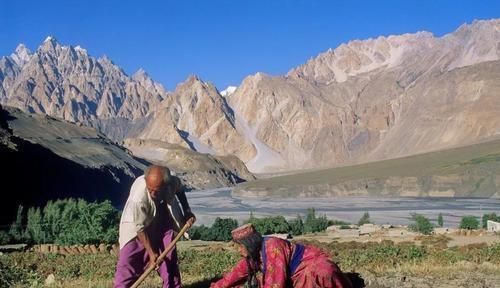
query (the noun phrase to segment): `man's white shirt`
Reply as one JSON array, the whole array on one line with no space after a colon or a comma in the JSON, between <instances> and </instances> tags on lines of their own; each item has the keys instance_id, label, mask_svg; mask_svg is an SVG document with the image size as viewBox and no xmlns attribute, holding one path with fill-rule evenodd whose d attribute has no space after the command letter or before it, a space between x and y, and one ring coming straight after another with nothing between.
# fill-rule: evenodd
<instances>
[{"instance_id":1,"label":"man's white shirt","mask_svg":"<svg viewBox=\"0 0 500 288\"><path fill-rule=\"evenodd\" d=\"M137 178L131 186L130 193L122 213L119 230L119 245L121 250L128 242L132 240L137 236L137 232L141 231L151 223L156 215L156 206L147 189L144 175ZM174 230L178 231L185 224L184 214L177 197L175 195L172 199L171 203L167 203L167 207L174 221L175 225ZM185 232L184 237L189 238L189 234Z\"/></svg>"},{"instance_id":2,"label":"man's white shirt","mask_svg":"<svg viewBox=\"0 0 500 288\"><path fill-rule=\"evenodd\" d=\"M137 236L137 232L141 231L151 223L156 215L156 206L153 200L150 196L147 190L144 175L142 175L135 180L130 189L130 194L124 207L120 222L119 233L119 241L120 249Z\"/></svg>"}]
</instances>

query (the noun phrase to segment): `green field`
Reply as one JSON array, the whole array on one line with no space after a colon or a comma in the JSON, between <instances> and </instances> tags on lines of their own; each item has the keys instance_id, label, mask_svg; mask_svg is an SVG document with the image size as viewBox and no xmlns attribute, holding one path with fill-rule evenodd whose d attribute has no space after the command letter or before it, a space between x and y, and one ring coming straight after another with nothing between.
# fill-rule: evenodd
<instances>
[{"instance_id":1,"label":"green field","mask_svg":"<svg viewBox=\"0 0 500 288\"><path fill-rule=\"evenodd\" d=\"M390 241L361 243L351 242L333 242L329 243L309 242L327 251L344 272L348 272L357 281L363 281L367 287L443 287L439 284L474 287L478 282L487 285L482 287L494 287L492 283L500 283L500 244L489 245L481 244L450 248L446 247L447 238L440 236L422 240L422 245L416 245L412 242L396 244ZM43 254L32 252L17 252L0 255L0 287L42 287L48 275L53 274L56 278L53 287L111 287L117 257L109 254L70 255ZM180 266L185 287L207 287L211 280L216 279L224 272L229 270L240 259L231 243L211 243L195 246L180 242ZM152 274L142 287L160 287L160 281L158 276ZM420 285L422 281L436 284L433 286Z\"/></svg>"},{"instance_id":2,"label":"green field","mask_svg":"<svg viewBox=\"0 0 500 288\"><path fill-rule=\"evenodd\" d=\"M234 193L238 196L268 196L272 197L321 196L375 196L386 195L419 197L423 196L464 197L500 197L500 152L500 139L469 146L406 157L351 166L312 171L264 179L243 183L236 188Z\"/></svg>"}]
</instances>

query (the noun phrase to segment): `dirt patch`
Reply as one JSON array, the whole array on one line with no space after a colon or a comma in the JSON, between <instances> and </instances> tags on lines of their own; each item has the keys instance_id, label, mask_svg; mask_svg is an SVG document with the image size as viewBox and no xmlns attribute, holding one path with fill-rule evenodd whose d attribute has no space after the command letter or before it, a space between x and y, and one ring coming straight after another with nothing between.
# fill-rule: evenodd
<instances>
[{"instance_id":1,"label":"dirt patch","mask_svg":"<svg viewBox=\"0 0 500 288\"><path fill-rule=\"evenodd\" d=\"M456 233L449 233L440 235L424 236L415 233L409 232L405 229L384 229L370 234L355 236L353 236L348 233L326 232L303 235L294 237L295 240L312 240L327 243L334 241L341 242L381 242L387 240L389 240L395 243L412 242L418 244L422 244L422 240L426 239L428 240L432 239L435 241L445 238L447 239L446 243L447 247L453 247L484 243L490 245L497 243L500 243L500 235L484 233L472 233L468 236L463 235Z\"/></svg>"}]
</instances>

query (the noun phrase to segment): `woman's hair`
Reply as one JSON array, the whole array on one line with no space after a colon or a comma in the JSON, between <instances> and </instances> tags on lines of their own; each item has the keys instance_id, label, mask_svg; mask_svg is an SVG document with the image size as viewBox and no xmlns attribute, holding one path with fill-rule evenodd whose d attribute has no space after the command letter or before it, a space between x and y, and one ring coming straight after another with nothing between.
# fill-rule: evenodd
<instances>
[{"instance_id":1,"label":"woman's hair","mask_svg":"<svg viewBox=\"0 0 500 288\"><path fill-rule=\"evenodd\" d=\"M248 273L247 284L246 282L245 287L249 287L254 288L258 287L258 282L256 278L256 274L259 269L260 255L262 244L263 238L257 231L245 238L241 239L235 242L244 246L248 253L246 260L247 261Z\"/></svg>"}]
</instances>

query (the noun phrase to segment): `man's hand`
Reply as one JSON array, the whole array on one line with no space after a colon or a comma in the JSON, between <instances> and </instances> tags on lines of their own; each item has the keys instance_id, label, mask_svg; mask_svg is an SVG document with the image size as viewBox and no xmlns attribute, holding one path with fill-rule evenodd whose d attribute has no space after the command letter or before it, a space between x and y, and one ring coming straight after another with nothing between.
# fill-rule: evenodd
<instances>
[{"instance_id":1,"label":"man's hand","mask_svg":"<svg viewBox=\"0 0 500 288\"><path fill-rule=\"evenodd\" d=\"M196 220L196 216L190 211L189 210L186 214L186 218L188 218L188 220L186 222L189 226L190 227L194 224Z\"/></svg>"},{"instance_id":2,"label":"man's hand","mask_svg":"<svg viewBox=\"0 0 500 288\"><path fill-rule=\"evenodd\" d=\"M149 261L148 268L151 267L155 267L155 269L158 269L159 267L159 265L156 265L156 260L158 259L159 255L159 254L155 252L151 252L149 255L150 260Z\"/></svg>"},{"instance_id":3,"label":"man's hand","mask_svg":"<svg viewBox=\"0 0 500 288\"><path fill-rule=\"evenodd\" d=\"M150 239L148 234L143 230L141 230L137 232L137 237L139 240L144 246L148 254L150 259L149 262L148 267L155 266L155 262L159 256L159 254L153 250Z\"/></svg>"}]
</instances>

